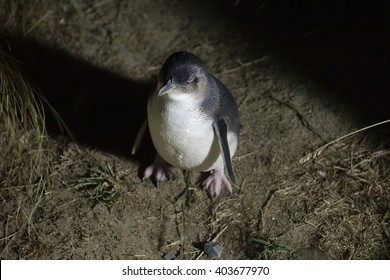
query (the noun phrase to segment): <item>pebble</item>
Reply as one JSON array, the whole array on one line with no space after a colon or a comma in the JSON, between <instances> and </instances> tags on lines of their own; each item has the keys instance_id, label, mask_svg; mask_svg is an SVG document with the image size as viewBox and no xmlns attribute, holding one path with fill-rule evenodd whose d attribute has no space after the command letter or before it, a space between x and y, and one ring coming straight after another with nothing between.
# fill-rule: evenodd
<instances>
[{"instance_id":1,"label":"pebble","mask_svg":"<svg viewBox=\"0 0 390 280\"><path fill-rule=\"evenodd\" d=\"M174 260L176 258L175 254L172 253L172 252L169 252L165 253L163 257L165 261L166 260Z\"/></svg>"},{"instance_id":2,"label":"pebble","mask_svg":"<svg viewBox=\"0 0 390 280\"><path fill-rule=\"evenodd\" d=\"M325 178L327 177L327 172L323 170L318 170L318 175L319 173L320 177Z\"/></svg>"},{"instance_id":3,"label":"pebble","mask_svg":"<svg viewBox=\"0 0 390 280\"><path fill-rule=\"evenodd\" d=\"M204 251L205 253L208 257L213 259L220 258L223 250L223 246L221 244L214 242L209 242L204 245Z\"/></svg>"}]
</instances>

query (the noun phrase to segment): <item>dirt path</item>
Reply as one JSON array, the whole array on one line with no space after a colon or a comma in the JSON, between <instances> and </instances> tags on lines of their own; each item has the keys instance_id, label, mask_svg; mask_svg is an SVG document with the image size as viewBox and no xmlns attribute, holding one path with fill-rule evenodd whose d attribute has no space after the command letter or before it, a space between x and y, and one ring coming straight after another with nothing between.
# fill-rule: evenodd
<instances>
[{"instance_id":1,"label":"dirt path","mask_svg":"<svg viewBox=\"0 0 390 280\"><path fill-rule=\"evenodd\" d=\"M343 78L335 70L325 55L318 58L319 67L311 60L317 43L321 44L321 38L307 48L307 57L296 51L304 41L291 41L291 50L275 47L283 38L266 39L266 29L250 30L250 21L236 21L224 8L216 9L216 4L194 3L179 1L63 1L59 4L45 4L28 14L35 25L25 26L25 32L37 41L31 45L25 38L14 41L13 54L25 63L25 67L72 130L80 145L58 139L53 146L54 167L50 186L33 212L31 223L24 226L16 219L3 220L3 227L16 234L2 243L1 258L98 259L160 259L167 252L173 252L179 259L196 259L201 253L203 244L216 237L223 247L222 259L274 258L388 258L389 221L385 214L388 209L388 172L384 171L376 177L369 177L370 170L382 169L389 155L385 153L373 159L374 151L385 151L371 145L379 138L371 134L338 143L316 160L300 165L300 159L330 141L374 121L359 114L367 104L348 100L357 90L348 83L354 76ZM233 162L238 180L233 195L212 205L204 192L194 184L198 175L177 170L177 179L157 189L150 183L141 183L137 175L140 167L149 161L153 153L149 143L145 143L140 153L133 159L130 154L132 143L145 114L147 94L154 88L154 78L165 59L172 53L180 50L190 51L201 57L209 68L231 91L239 106L242 125L239 146ZM14 216L17 206L7 200L2 206L5 215ZM16 200L26 203L21 192Z\"/></svg>"}]
</instances>

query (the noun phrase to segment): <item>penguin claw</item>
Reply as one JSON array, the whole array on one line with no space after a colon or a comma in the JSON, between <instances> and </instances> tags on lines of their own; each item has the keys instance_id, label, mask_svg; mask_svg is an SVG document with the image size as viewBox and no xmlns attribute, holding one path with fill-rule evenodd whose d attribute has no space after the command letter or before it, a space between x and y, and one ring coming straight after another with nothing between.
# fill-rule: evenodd
<instances>
[{"instance_id":1,"label":"penguin claw","mask_svg":"<svg viewBox=\"0 0 390 280\"><path fill-rule=\"evenodd\" d=\"M230 183L223 173L223 170L216 169L211 171L210 170L209 176L202 182L203 189L208 191L211 201L214 202L221 196L226 195L231 195L233 191Z\"/></svg>"}]
</instances>

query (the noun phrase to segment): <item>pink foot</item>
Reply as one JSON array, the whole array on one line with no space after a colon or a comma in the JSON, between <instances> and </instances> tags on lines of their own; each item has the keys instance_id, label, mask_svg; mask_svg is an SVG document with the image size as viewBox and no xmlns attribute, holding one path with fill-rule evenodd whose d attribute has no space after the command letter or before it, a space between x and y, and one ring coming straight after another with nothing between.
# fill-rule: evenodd
<instances>
[{"instance_id":1,"label":"pink foot","mask_svg":"<svg viewBox=\"0 0 390 280\"><path fill-rule=\"evenodd\" d=\"M161 158L161 156L157 153L156 157L153 163L148 166L145 170L143 176L142 181L151 180L158 188L160 183L161 182L174 179L174 176L171 170L171 166Z\"/></svg>"},{"instance_id":2,"label":"pink foot","mask_svg":"<svg viewBox=\"0 0 390 280\"><path fill-rule=\"evenodd\" d=\"M215 169L210 171L208 177L203 181L202 185L205 190L207 190L213 202L220 196L223 195L231 195L233 191L230 183L223 173L223 168L222 170L218 169Z\"/></svg>"}]
</instances>

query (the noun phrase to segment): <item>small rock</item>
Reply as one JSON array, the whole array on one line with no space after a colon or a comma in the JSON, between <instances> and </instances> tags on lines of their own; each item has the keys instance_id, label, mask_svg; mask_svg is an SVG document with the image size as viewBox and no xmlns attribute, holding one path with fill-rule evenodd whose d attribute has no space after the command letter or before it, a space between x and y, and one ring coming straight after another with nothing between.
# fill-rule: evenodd
<instances>
[{"instance_id":1,"label":"small rock","mask_svg":"<svg viewBox=\"0 0 390 280\"><path fill-rule=\"evenodd\" d=\"M61 26L65 26L67 23L65 19L66 18L61 18L59 22L59 23Z\"/></svg>"},{"instance_id":2,"label":"small rock","mask_svg":"<svg viewBox=\"0 0 390 280\"><path fill-rule=\"evenodd\" d=\"M67 4L62 5L62 11L65 13L70 13L72 9L72 7L69 3L65 3Z\"/></svg>"},{"instance_id":3,"label":"small rock","mask_svg":"<svg viewBox=\"0 0 390 280\"><path fill-rule=\"evenodd\" d=\"M209 242L204 245L204 251L205 253L208 257L213 259L220 258L223 250L223 246L221 244L214 242Z\"/></svg>"},{"instance_id":4,"label":"small rock","mask_svg":"<svg viewBox=\"0 0 390 280\"><path fill-rule=\"evenodd\" d=\"M107 34L107 30L106 30L103 28L96 27L98 28L94 28L90 30L90 33L96 37L105 37Z\"/></svg>"},{"instance_id":5,"label":"small rock","mask_svg":"<svg viewBox=\"0 0 390 280\"><path fill-rule=\"evenodd\" d=\"M327 172L324 170L318 170L318 175L319 173L320 177L325 178L327 177Z\"/></svg>"},{"instance_id":6,"label":"small rock","mask_svg":"<svg viewBox=\"0 0 390 280\"><path fill-rule=\"evenodd\" d=\"M169 252L165 253L163 257L165 261L166 260L174 260L176 258L175 254L172 253L172 252Z\"/></svg>"}]
</instances>

